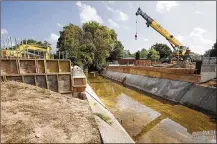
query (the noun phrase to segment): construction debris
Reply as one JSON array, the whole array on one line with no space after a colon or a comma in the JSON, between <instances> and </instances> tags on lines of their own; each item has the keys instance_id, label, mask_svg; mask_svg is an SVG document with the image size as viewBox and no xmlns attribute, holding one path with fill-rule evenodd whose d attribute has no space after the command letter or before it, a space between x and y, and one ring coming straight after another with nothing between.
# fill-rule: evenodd
<instances>
[{"instance_id":1,"label":"construction debris","mask_svg":"<svg viewBox=\"0 0 217 144\"><path fill-rule=\"evenodd\" d=\"M97 125L94 118L88 103L88 101L76 99L72 97L56 93L49 90L40 88L22 83L17 82L13 81L3 82L1 86L1 112L2 116L1 121L1 142L4 143L67 143L100 143L100 136Z\"/></svg>"}]
</instances>

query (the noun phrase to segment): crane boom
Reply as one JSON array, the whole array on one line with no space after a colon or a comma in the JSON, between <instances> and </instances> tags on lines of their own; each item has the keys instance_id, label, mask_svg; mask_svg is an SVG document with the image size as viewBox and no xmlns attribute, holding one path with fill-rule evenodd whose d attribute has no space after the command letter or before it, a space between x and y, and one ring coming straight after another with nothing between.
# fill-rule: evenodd
<instances>
[{"instance_id":1,"label":"crane boom","mask_svg":"<svg viewBox=\"0 0 217 144\"><path fill-rule=\"evenodd\" d=\"M136 16L141 15L147 22L146 24L148 28L150 26L159 33L166 38L174 49L176 48L174 47L183 47L183 45L172 35L167 31L159 24L149 16L145 13L139 8L138 9L136 13Z\"/></svg>"}]
</instances>

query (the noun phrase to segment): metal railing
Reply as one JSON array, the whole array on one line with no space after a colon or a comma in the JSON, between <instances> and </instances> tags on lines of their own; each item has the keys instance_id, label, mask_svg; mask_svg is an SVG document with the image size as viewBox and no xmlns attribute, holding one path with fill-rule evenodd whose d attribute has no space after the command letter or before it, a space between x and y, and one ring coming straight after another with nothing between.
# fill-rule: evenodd
<instances>
[{"instance_id":1,"label":"metal railing","mask_svg":"<svg viewBox=\"0 0 217 144\"><path fill-rule=\"evenodd\" d=\"M202 57L202 63L205 64L217 64L217 57Z\"/></svg>"},{"instance_id":2,"label":"metal railing","mask_svg":"<svg viewBox=\"0 0 217 144\"><path fill-rule=\"evenodd\" d=\"M1 45L0 54L0 58L5 58L9 59L11 58L30 59L68 59L68 53L65 51L61 52L57 51L56 52L52 52L51 47L41 45L37 44L29 44L27 43L27 39L11 37L8 36L6 37L1 36ZM25 47L20 47L20 46L24 46ZM34 47L34 49L32 48L29 47ZM48 48L50 49L47 49Z\"/></svg>"}]
</instances>

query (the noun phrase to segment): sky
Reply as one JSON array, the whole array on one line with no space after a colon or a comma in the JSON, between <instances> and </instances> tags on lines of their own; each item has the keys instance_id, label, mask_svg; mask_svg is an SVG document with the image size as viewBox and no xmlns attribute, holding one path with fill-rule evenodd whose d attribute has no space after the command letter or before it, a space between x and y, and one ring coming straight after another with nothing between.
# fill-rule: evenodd
<instances>
[{"instance_id":1,"label":"sky","mask_svg":"<svg viewBox=\"0 0 217 144\"><path fill-rule=\"evenodd\" d=\"M81 27L83 22L94 20L115 30L118 38L123 44L125 49L135 52L143 48L148 49L155 43L164 43L171 47L166 39L153 29L146 26L146 21L140 16L136 17L135 13L139 7L146 13L155 20L171 34L175 36L182 44L190 48L194 53L203 54L206 50L211 49L216 40L216 1L28 1L30 2L24 1L3 1L1 4L1 37L8 37L25 38L29 39L32 38L39 41L43 41L45 40L51 43L54 52L56 49L56 45L59 35L59 31L62 31L63 26L67 25L70 23L77 25ZM137 41L135 38L136 30L137 28Z\"/></svg>"}]
</instances>

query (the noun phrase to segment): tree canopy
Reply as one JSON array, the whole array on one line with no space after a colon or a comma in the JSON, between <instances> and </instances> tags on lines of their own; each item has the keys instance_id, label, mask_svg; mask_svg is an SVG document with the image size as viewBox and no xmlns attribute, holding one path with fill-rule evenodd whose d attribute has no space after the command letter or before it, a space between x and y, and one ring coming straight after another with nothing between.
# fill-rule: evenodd
<instances>
[{"instance_id":1,"label":"tree canopy","mask_svg":"<svg viewBox=\"0 0 217 144\"><path fill-rule=\"evenodd\" d=\"M210 48L209 50L205 52L204 56L217 57L217 42L215 42L211 50Z\"/></svg>"},{"instance_id":2,"label":"tree canopy","mask_svg":"<svg viewBox=\"0 0 217 144\"><path fill-rule=\"evenodd\" d=\"M126 58L130 57L135 58L135 54L130 52L129 50L123 50L123 57Z\"/></svg>"},{"instance_id":3,"label":"tree canopy","mask_svg":"<svg viewBox=\"0 0 217 144\"><path fill-rule=\"evenodd\" d=\"M165 44L159 43L157 43L152 46L150 47L153 49L159 52L160 56L160 59L165 58L167 58L171 56L172 52L169 46Z\"/></svg>"},{"instance_id":4,"label":"tree canopy","mask_svg":"<svg viewBox=\"0 0 217 144\"><path fill-rule=\"evenodd\" d=\"M192 53L192 60L201 60L201 55L200 55L196 53Z\"/></svg>"},{"instance_id":5,"label":"tree canopy","mask_svg":"<svg viewBox=\"0 0 217 144\"><path fill-rule=\"evenodd\" d=\"M51 44L46 41L43 42L34 40L35 39L29 39L27 40L22 40L21 43L26 44L26 43L32 45L30 44L38 45L38 46L46 48L48 45L50 48Z\"/></svg>"},{"instance_id":6,"label":"tree canopy","mask_svg":"<svg viewBox=\"0 0 217 144\"><path fill-rule=\"evenodd\" d=\"M75 57L73 58L77 60L76 62L79 66L83 67L87 67L91 65L93 65L98 68L102 68L106 65L106 61L108 58L113 61L113 60L117 60L121 58L123 55L123 50L124 48L121 42L117 40L117 35L115 31L94 21L83 23L82 28L72 24L66 25L68 26L63 27L63 31L60 31L60 36L57 43L57 48L61 51L67 51L70 57Z\"/></svg>"},{"instance_id":7,"label":"tree canopy","mask_svg":"<svg viewBox=\"0 0 217 144\"><path fill-rule=\"evenodd\" d=\"M147 58L148 51L144 48L140 51L140 57L143 58Z\"/></svg>"},{"instance_id":8,"label":"tree canopy","mask_svg":"<svg viewBox=\"0 0 217 144\"><path fill-rule=\"evenodd\" d=\"M110 53L110 55L108 59L110 61L115 61L119 60L124 57L124 48L121 42L120 41L116 41L115 46L114 44L114 48Z\"/></svg>"},{"instance_id":9,"label":"tree canopy","mask_svg":"<svg viewBox=\"0 0 217 144\"><path fill-rule=\"evenodd\" d=\"M154 48L150 48L149 51L149 56L148 57L152 60L156 60L160 59L160 54L158 50L157 52Z\"/></svg>"},{"instance_id":10,"label":"tree canopy","mask_svg":"<svg viewBox=\"0 0 217 144\"><path fill-rule=\"evenodd\" d=\"M135 56L136 60L140 60L140 51L137 51L135 54Z\"/></svg>"}]
</instances>

